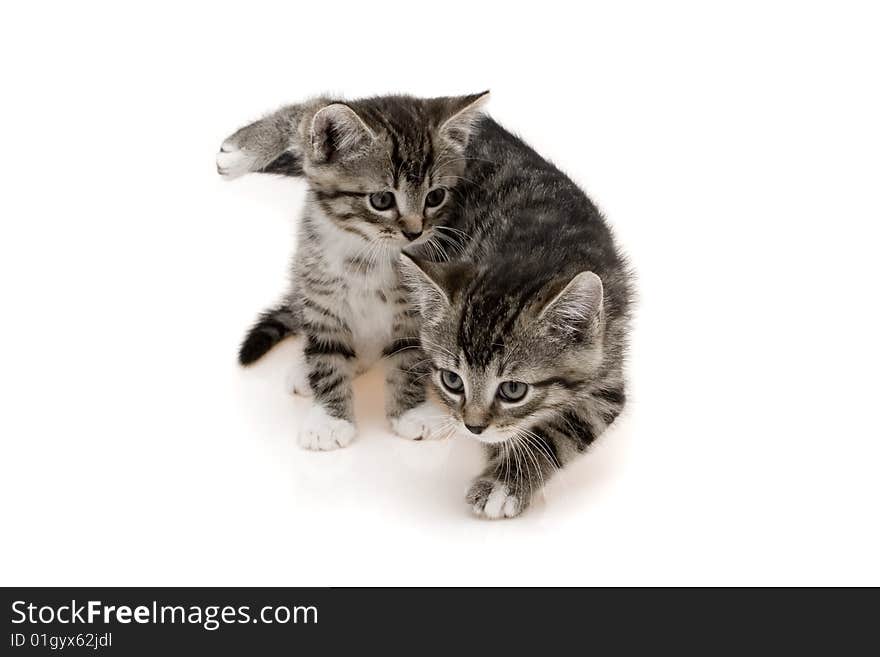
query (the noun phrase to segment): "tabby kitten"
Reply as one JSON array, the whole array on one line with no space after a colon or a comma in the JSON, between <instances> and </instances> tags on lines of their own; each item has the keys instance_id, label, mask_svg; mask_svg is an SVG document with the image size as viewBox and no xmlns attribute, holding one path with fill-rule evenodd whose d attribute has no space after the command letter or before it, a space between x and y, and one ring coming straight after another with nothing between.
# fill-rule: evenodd
<instances>
[{"instance_id":1,"label":"tabby kitten","mask_svg":"<svg viewBox=\"0 0 880 657\"><path fill-rule=\"evenodd\" d=\"M257 360L283 338L300 333L305 335L304 363L297 363L288 381L295 392L314 395L315 401L299 433L299 445L309 449L327 450L347 446L355 437L352 400L352 378L381 357L389 358L386 412L396 433L415 440L428 436L436 413L426 402L424 378L428 370L418 346L419 317L399 279L399 254L406 245L421 245L436 237L450 209L450 195L465 170L464 152L485 94L445 98L382 97L348 102L321 99L285 108L232 134L223 144L217 158L218 172L228 178L254 171L306 177L308 193L291 270L292 288L276 306L263 312L242 343L238 359L244 366Z\"/></svg>"},{"instance_id":2,"label":"tabby kitten","mask_svg":"<svg viewBox=\"0 0 880 657\"><path fill-rule=\"evenodd\" d=\"M465 496L475 513L494 519L519 515L550 476L585 450L616 418L624 406L624 364L632 290L629 269L602 217L587 196L561 172L489 118L481 118L467 150L466 182L456 190L459 209L451 221L460 234L463 257L443 264L404 254L405 280L418 301L422 315L421 344L432 363L431 385L456 424L484 444L488 463Z\"/></svg>"}]
</instances>

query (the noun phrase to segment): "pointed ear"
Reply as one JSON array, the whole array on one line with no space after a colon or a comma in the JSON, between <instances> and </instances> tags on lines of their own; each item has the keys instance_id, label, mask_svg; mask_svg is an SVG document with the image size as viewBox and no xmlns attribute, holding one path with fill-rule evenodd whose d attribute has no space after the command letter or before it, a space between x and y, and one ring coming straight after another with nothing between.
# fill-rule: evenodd
<instances>
[{"instance_id":1,"label":"pointed ear","mask_svg":"<svg viewBox=\"0 0 880 657\"><path fill-rule=\"evenodd\" d=\"M323 163L358 152L370 144L377 137L373 132L353 109L341 103L334 103L319 110L313 117L310 128L310 139L312 150L312 156L316 162Z\"/></svg>"},{"instance_id":2,"label":"pointed ear","mask_svg":"<svg viewBox=\"0 0 880 657\"><path fill-rule=\"evenodd\" d=\"M604 294L602 280L594 273L587 270L578 274L555 295L551 295L549 300L538 313L538 320L565 331L581 331L589 329L593 326L600 316Z\"/></svg>"},{"instance_id":3,"label":"pointed ear","mask_svg":"<svg viewBox=\"0 0 880 657\"><path fill-rule=\"evenodd\" d=\"M484 105L488 101L490 92L488 90L480 93L446 99L446 105L444 109L444 119L440 126L439 133L464 149L469 141L478 118Z\"/></svg>"},{"instance_id":4,"label":"pointed ear","mask_svg":"<svg viewBox=\"0 0 880 657\"><path fill-rule=\"evenodd\" d=\"M423 316L430 317L449 308L455 295L472 277L472 266L468 263L441 263L428 261L403 251L400 261L402 278L405 285L414 292Z\"/></svg>"}]
</instances>

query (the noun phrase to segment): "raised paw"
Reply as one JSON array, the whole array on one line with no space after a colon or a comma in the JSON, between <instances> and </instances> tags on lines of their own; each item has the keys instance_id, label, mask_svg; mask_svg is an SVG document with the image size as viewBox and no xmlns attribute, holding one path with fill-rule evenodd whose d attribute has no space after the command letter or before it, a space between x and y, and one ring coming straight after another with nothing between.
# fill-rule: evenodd
<instances>
[{"instance_id":1,"label":"raised paw","mask_svg":"<svg viewBox=\"0 0 880 657\"><path fill-rule=\"evenodd\" d=\"M356 434L356 430L354 424L346 420L331 416L319 405L315 404L310 410L306 417L298 435L298 444L305 449L326 451L345 447L353 441Z\"/></svg>"},{"instance_id":2,"label":"raised paw","mask_svg":"<svg viewBox=\"0 0 880 657\"><path fill-rule=\"evenodd\" d=\"M438 421L441 417L439 411L427 401L396 417L390 418L391 428L398 436L412 440L419 440L442 437Z\"/></svg>"},{"instance_id":3,"label":"raised paw","mask_svg":"<svg viewBox=\"0 0 880 657\"><path fill-rule=\"evenodd\" d=\"M528 504L520 496L512 493L507 485L497 480L480 478L474 481L466 495L466 500L476 515L491 519L511 518L520 514Z\"/></svg>"},{"instance_id":4,"label":"raised paw","mask_svg":"<svg viewBox=\"0 0 880 657\"><path fill-rule=\"evenodd\" d=\"M294 361L291 365L285 378L285 388L290 394L308 397L313 396L313 392L308 379L308 374L309 370L305 361L305 357L302 351L298 351Z\"/></svg>"},{"instance_id":5,"label":"raised paw","mask_svg":"<svg viewBox=\"0 0 880 657\"><path fill-rule=\"evenodd\" d=\"M232 179L257 169L257 156L240 147L238 140L233 136L222 143L221 148L216 157L217 172L226 179Z\"/></svg>"}]
</instances>

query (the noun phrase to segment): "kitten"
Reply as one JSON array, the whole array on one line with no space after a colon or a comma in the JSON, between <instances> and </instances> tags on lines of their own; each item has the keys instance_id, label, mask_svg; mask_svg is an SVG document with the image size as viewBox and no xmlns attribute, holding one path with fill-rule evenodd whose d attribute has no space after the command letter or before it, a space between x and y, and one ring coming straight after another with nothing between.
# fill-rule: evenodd
<instances>
[{"instance_id":1,"label":"kitten","mask_svg":"<svg viewBox=\"0 0 880 657\"><path fill-rule=\"evenodd\" d=\"M460 231L463 255L450 263L433 262L404 253L405 280L416 296L422 315L421 344L432 363L431 385L437 398L446 406L455 423L484 444L489 463L465 495L474 512L492 519L520 515L551 475L585 450L619 416L625 401L623 369L632 292L631 273L599 211L569 178L488 117L479 120L467 150L466 181L456 191L458 209L450 224Z\"/></svg>"},{"instance_id":2,"label":"kitten","mask_svg":"<svg viewBox=\"0 0 880 657\"><path fill-rule=\"evenodd\" d=\"M252 171L306 177L309 192L299 229L298 245L291 268L291 289L276 306L263 312L240 347L239 359L243 366L255 362L285 336L305 334L304 363L296 364L289 381L295 392L314 395L315 401L300 431L298 441L304 448L324 450L347 446L355 437L352 401L352 378L380 358L389 358L386 412L396 433L410 439L428 438L435 412L426 401L424 379L428 371L418 344L419 317L399 279L399 254L405 245L418 246L441 238L440 227L451 209L450 196L465 168L464 152L486 93L460 97L425 99L399 96L340 102L324 98L285 108L232 134L223 144L217 158L218 173L230 178Z\"/></svg>"},{"instance_id":3,"label":"kitten","mask_svg":"<svg viewBox=\"0 0 880 657\"><path fill-rule=\"evenodd\" d=\"M474 116L468 126L463 175L459 176L441 231L447 236L446 252L457 255L451 262L433 262L408 247L401 260L405 285L423 317L419 343L432 363L430 390L449 411L453 429L464 428L484 444L488 462L482 474L473 482L465 497L476 514L492 518L514 517L524 511L550 475L581 453L613 422L625 404L623 363L627 346L632 287L630 271L601 215L585 194L556 168L488 117ZM247 168L298 175L296 153L255 161ZM268 118L262 128L271 133L287 125ZM265 137L265 142L285 143L276 137Z\"/></svg>"}]
</instances>

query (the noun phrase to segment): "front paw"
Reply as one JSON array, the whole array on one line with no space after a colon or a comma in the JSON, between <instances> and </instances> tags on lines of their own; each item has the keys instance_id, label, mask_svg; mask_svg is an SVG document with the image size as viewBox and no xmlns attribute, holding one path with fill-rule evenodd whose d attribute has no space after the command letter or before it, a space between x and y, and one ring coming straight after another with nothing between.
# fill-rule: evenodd
<instances>
[{"instance_id":1,"label":"front paw","mask_svg":"<svg viewBox=\"0 0 880 657\"><path fill-rule=\"evenodd\" d=\"M298 443L303 449L326 451L346 447L354 440L356 433L355 425L349 421L331 416L319 405L315 403L310 410L298 435Z\"/></svg>"},{"instance_id":2,"label":"front paw","mask_svg":"<svg viewBox=\"0 0 880 657\"><path fill-rule=\"evenodd\" d=\"M232 179L253 171L258 170L258 157L241 146L239 141L234 134L233 136L224 141L216 157L217 173L227 179Z\"/></svg>"},{"instance_id":3,"label":"front paw","mask_svg":"<svg viewBox=\"0 0 880 657\"><path fill-rule=\"evenodd\" d=\"M476 515L490 519L511 518L520 514L528 506L528 501L520 494L514 494L506 484L497 480L485 478L479 478L473 482L466 495L466 500Z\"/></svg>"},{"instance_id":4,"label":"front paw","mask_svg":"<svg viewBox=\"0 0 880 657\"><path fill-rule=\"evenodd\" d=\"M419 440L444 437L440 430L442 426L438 421L442 417L438 410L427 401L395 417L389 418L392 429L398 436L412 440Z\"/></svg>"}]
</instances>

